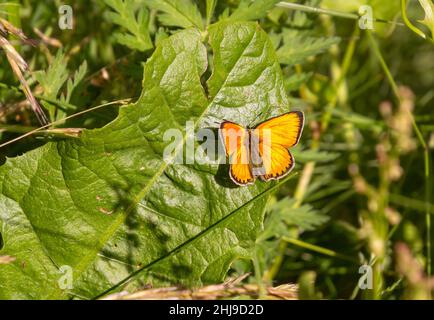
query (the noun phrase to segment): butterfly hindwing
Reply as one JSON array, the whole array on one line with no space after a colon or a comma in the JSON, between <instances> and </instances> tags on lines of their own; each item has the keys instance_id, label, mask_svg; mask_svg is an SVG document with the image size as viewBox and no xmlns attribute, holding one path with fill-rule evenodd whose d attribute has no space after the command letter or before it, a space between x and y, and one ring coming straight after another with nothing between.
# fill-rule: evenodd
<instances>
[{"instance_id":1,"label":"butterfly hindwing","mask_svg":"<svg viewBox=\"0 0 434 320\"><path fill-rule=\"evenodd\" d=\"M259 176L261 180L266 181L275 179L279 179L287 175L293 168L295 164L292 154L285 148L280 146L276 146L272 147L264 146L264 150L261 154L263 163L263 173ZM272 150L272 152L269 151Z\"/></svg>"},{"instance_id":2,"label":"butterfly hindwing","mask_svg":"<svg viewBox=\"0 0 434 320\"><path fill-rule=\"evenodd\" d=\"M237 185L247 185L253 183L255 179L252 173L250 161L250 155L248 146L249 134L247 130L241 126L235 123L227 121L224 121L220 127L220 132L225 148L226 154L229 158L230 168L230 177Z\"/></svg>"}]
</instances>

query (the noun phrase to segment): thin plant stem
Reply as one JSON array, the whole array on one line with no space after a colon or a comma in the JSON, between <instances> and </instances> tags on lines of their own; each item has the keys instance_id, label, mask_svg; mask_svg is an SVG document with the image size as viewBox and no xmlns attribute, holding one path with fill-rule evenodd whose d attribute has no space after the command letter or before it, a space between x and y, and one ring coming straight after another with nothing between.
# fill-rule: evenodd
<instances>
[{"instance_id":1,"label":"thin plant stem","mask_svg":"<svg viewBox=\"0 0 434 320\"><path fill-rule=\"evenodd\" d=\"M357 264L358 260L349 256L338 253L330 249L319 246L305 242L301 240L295 238L283 237L282 240L293 245L306 249L322 254L328 256L338 258L343 260L352 262Z\"/></svg>"},{"instance_id":2,"label":"thin plant stem","mask_svg":"<svg viewBox=\"0 0 434 320\"><path fill-rule=\"evenodd\" d=\"M408 115L410 118L412 125L420 144L424 150L424 166L425 188L425 215L427 234L426 238L427 260L427 269L426 271L429 278L431 275L431 228L430 183L429 185L430 177L430 164L429 149L417 124L411 111L407 110ZM383 70L385 73L392 89L399 103L403 103L399 92L398 87L386 63L377 43L368 29L367 34L375 55L379 61Z\"/></svg>"},{"instance_id":3,"label":"thin plant stem","mask_svg":"<svg viewBox=\"0 0 434 320\"><path fill-rule=\"evenodd\" d=\"M44 129L57 124L60 124L69 119L74 118L83 114L102 108L111 105L121 104L125 104L131 101L133 99L131 98L126 98L128 99L123 99L110 102L93 107L76 113L66 117L40 127L34 129L22 135L8 141L0 145L0 148L4 147L15 142L32 135Z\"/></svg>"},{"instance_id":4,"label":"thin plant stem","mask_svg":"<svg viewBox=\"0 0 434 320\"><path fill-rule=\"evenodd\" d=\"M277 7L286 8L286 9L295 10L311 13L322 14L336 17L349 19L354 20L358 20L360 17L360 15L356 13L350 13L333 10L320 8L311 6L294 3L291 3L283 1L276 4ZM375 22L392 24L397 25L404 26L404 24L386 20L373 18L374 23Z\"/></svg>"},{"instance_id":5,"label":"thin plant stem","mask_svg":"<svg viewBox=\"0 0 434 320\"><path fill-rule=\"evenodd\" d=\"M326 108L325 113L321 120L321 134L327 129L334 107L338 101L338 97L339 88L343 82L349 69L354 52L356 43L358 39L359 28L356 24L353 35L347 47L341 66L342 71L339 76L335 81L334 90L335 93L332 99ZM294 194L295 201L293 208L301 207L308 185L312 178L316 164L314 161L307 162L303 169ZM287 242L283 241L279 245L278 250L279 252L270 268L264 273L264 281L271 281L277 274L283 261L284 256L287 246ZM313 139L311 146L311 150L318 150L320 143L320 134L318 134L316 139Z\"/></svg>"},{"instance_id":6,"label":"thin plant stem","mask_svg":"<svg viewBox=\"0 0 434 320\"><path fill-rule=\"evenodd\" d=\"M277 3L276 6L288 9L311 13L322 14L344 18L356 20L360 18L358 14L351 13L347 13L333 10L325 9L320 8L311 6L294 3L290 3L282 1L282 2Z\"/></svg>"},{"instance_id":7,"label":"thin plant stem","mask_svg":"<svg viewBox=\"0 0 434 320\"><path fill-rule=\"evenodd\" d=\"M22 133L27 133L36 129L38 128L36 127L25 126L17 125L8 125L0 124L0 133L7 131L5 132Z\"/></svg>"},{"instance_id":8,"label":"thin plant stem","mask_svg":"<svg viewBox=\"0 0 434 320\"><path fill-rule=\"evenodd\" d=\"M265 296L266 292L266 288L263 281L262 280L261 275L262 273L258 257L258 253L256 249L255 251L253 261L254 272L256 281L258 286L259 297L261 297Z\"/></svg>"}]
</instances>

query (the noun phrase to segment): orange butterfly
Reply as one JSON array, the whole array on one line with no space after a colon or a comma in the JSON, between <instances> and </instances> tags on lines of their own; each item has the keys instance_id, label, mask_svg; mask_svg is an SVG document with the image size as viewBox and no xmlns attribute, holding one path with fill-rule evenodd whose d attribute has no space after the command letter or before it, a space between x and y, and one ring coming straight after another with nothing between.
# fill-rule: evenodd
<instances>
[{"instance_id":1,"label":"orange butterfly","mask_svg":"<svg viewBox=\"0 0 434 320\"><path fill-rule=\"evenodd\" d=\"M263 122L252 129L243 127L235 123L228 121L224 121L220 127L220 134L225 146L226 155L229 157L230 169L230 178L238 185L242 186L252 184L258 176L263 181L267 181L284 177L293 169L295 163L293 157L288 149L296 145L300 138L304 124L304 114L298 110L274 117Z\"/></svg>"}]
</instances>

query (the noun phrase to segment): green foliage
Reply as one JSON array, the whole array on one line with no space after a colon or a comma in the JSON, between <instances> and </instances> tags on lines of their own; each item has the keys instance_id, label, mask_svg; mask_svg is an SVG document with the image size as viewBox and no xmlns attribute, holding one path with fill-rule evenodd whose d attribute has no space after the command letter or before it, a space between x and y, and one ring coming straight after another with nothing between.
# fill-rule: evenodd
<instances>
[{"instance_id":1,"label":"green foliage","mask_svg":"<svg viewBox=\"0 0 434 320\"><path fill-rule=\"evenodd\" d=\"M216 180L218 165L170 165L163 160L163 150L169 143L163 139L165 130L172 128L182 128L186 120L194 120L197 126L203 126L217 118L232 117L234 111L240 115L237 122L248 123L255 119L255 112L274 113L275 105L287 106L282 79L272 46L264 32L253 23L218 23L209 29L210 44L214 53L214 72L208 82L210 99L205 96L200 80L207 67L206 51L199 32L191 30L181 32L161 42L145 66L142 96L135 104L123 107L118 118L102 129L83 132L80 139L50 143L21 157L7 161L0 169L1 216L4 244L3 253L16 257L18 264L32 259L25 269L18 269L11 265L1 266L1 298L59 298L69 294L90 298L109 288L133 271L142 270L140 279L153 282L164 281L187 284L221 281L232 261L238 257L248 258L250 248L262 224L265 201L259 195L270 186L261 183L248 188L231 189L223 182ZM73 292L62 291L57 287L58 266L69 265L74 271ZM262 92L269 92L270 83L277 85L276 90L264 97ZM229 62L224 55L228 48L235 54ZM260 58L251 58L250 54L259 51L265 52ZM264 77L257 77L267 66L270 72ZM19 234L22 241L12 241ZM250 69L243 67L248 62Z\"/></svg>"},{"instance_id":2,"label":"green foliage","mask_svg":"<svg viewBox=\"0 0 434 320\"><path fill-rule=\"evenodd\" d=\"M299 299L405 299L428 298L433 252L431 218L434 208L432 162L434 140L432 106L434 94L434 52L429 37L432 33L432 0L403 1L405 9L400 12L400 1L364 0L301 0L294 2L235 0L109 0L92 2L73 1L74 30L57 29L59 15L56 1L0 3L0 17L36 40L36 48L5 32L30 69L24 76L39 103L49 112L53 125L35 130L38 123L8 60L0 57L0 141L0 183L0 298L92 298L111 291L126 290L132 292L149 285L154 287L180 285L190 287L219 283L235 273L253 275L243 280L263 289L282 284L298 284ZM182 133L177 155L183 156L190 134L184 130L186 122L191 120L195 128L217 128L223 119L249 125L293 109L304 111L306 122L299 145L291 149L296 163L293 173L288 179L244 187L234 186L228 175L228 166L214 163L173 164L163 161L163 149L172 142L163 137L167 129L179 128ZM374 273L374 290L359 290L359 266L370 263ZM375 30L358 29L358 12L360 5L372 6ZM72 267L72 287L61 287L67 268Z\"/></svg>"},{"instance_id":3,"label":"green foliage","mask_svg":"<svg viewBox=\"0 0 434 320\"><path fill-rule=\"evenodd\" d=\"M311 37L293 30L284 30L283 35L283 44L277 49L277 55L280 63L282 64L291 66L302 62L312 56L322 53L333 45L338 43L340 39L336 37L322 38L317 38Z\"/></svg>"},{"instance_id":4,"label":"green foliage","mask_svg":"<svg viewBox=\"0 0 434 320\"><path fill-rule=\"evenodd\" d=\"M77 71L75 71L73 78L68 79L67 83L66 94L61 97L62 101L69 103L71 99L72 95L72 94L78 87L84 78L86 74L87 70L87 63L85 60L79 67Z\"/></svg>"},{"instance_id":5,"label":"green foliage","mask_svg":"<svg viewBox=\"0 0 434 320\"><path fill-rule=\"evenodd\" d=\"M163 13L159 15L159 19L165 26L176 26L186 28L194 26L200 29L203 29L203 23L201 15L196 5L190 0L147 0L146 5L153 9L158 10ZM213 5L209 2L210 11Z\"/></svg>"},{"instance_id":6,"label":"green foliage","mask_svg":"<svg viewBox=\"0 0 434 320\"><path fill-rule=\"evenodd\" d=\"M209 25L213 16L213 14L215 9L216 3L217 5L217 0L207 0L206 3L206 19L207 23L205 24Z\"/></svg>"},{"instance_id":7,"label":"green foliage","mask_svg":"<svg viewBox=\"0 0 434 320\"><path fill-rule=\"evenodd\" d=\"M239 5L237 9L230 15L229 20L233 21L246 20L244 21L260 19L265 16L268 12L279 0L259 0L255 1L247 0L241 0Z\"/></svg>"},{"instance_id":8,"label":"green foliage","mask_svg":"<svg viewBox=\"0 0 434 320\"><path fill-rule=\"evenodd\" d=\"M59 50L55 57L46 71L39 71L34 73L35 78L41 85L44 91L44 96L51 99L56 99L58 95L60 90L68 78L68 74L66 62L64 54Z\"/></svg>"},{"instance_id":9,"label":"green foliage","mask_svg":"<svg viewBox=\"0 0 434 320\"><path fill-rule=\"evenodd\" d=\"M137 14L135 8L137 7L135 0L104 0L106 4L112 8L115 12L107 11L105 13L106 18L112 23L117 24L125 29L130 33L116 32L113 36L117 42L130 48L135 50L144 51L152 48L153 46L148 30L149 16L148 12L143 4L139 4L139 8Z\"/></svg>"},{"instance_id":10,"label":"green foliage","mask_svg":"<svg viewBox=\"0 0 434 320\"><path fill-rule=\"evenodd\" d=\"M303 83L305 83L309 80L312 75L312 73L304 73L300 74L295 74L284 79L285 83L285 87L288 92L290 92L295 91L299 89Z\"/></svg>"},{"instance_id":11,"label":"green foliage","mask_svg":"<svg viewBox=\"0 0 434 320\"><path fill-rule=\"evenodd\" d=\"M284 198L268 206L269 214L266 220L264 230L258 238L258 242L275 237L278 239L281 237L294 237L294 232L291 232L291 228L295 227L301 231L310 231L328 221L328 217L319 213L309 205L304 205L296 208L294 199Z\"/></svg>"},{"instance_id":12,"label":"green foliage","mask_svg":"<svg viewBox=\"0 0 434 320\"><path fill-rule=\"evenodd\" d=\"M255 249L256 253L255 258L256 263L259 270L254 270L263 277L265 271L270 268L275 258L275 252L279 251L280 240L283 238L297 238L303 231L310 231L327 222L328 217L320 213L307 204L300 207L295 206L295 201L286 197L278 201L273 201L267 206L268 212L264 224L264 230L257 236Z\"/></svg>"},{"instance_id":13,"label":"green foliage","mask_svg":"<svg viewBox=\"0 0 434 320\"><path fill-rule=\"evenodd\" d=\"M85 60L79 67L72 78L69 77L69 72L67 68L67 61L63 52L59 50L46 71L41 70L34 73L34 77L41 86L43 90L43 97L47 99L41 103L49 111L50 117L53 121L64 117L67 110L58 110L57 106L52 103L55 102L69 110L69 112L73 111L77 108L69 104L73 93L82 81L87 71L87 64ZM66 82L66 93L60 91L64 86Z\"/></svg>"}]
</instances>

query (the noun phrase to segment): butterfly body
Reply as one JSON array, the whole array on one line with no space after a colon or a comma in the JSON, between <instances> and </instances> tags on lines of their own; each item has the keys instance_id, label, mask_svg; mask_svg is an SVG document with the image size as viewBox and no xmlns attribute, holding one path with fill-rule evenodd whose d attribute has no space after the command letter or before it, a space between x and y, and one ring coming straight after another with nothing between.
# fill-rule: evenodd
<instances>
[{"instance_id":1,"label":"butterfly body","mask_svg":"<svg viewBox=\"0 0 434 320\"><path fill-rule=\"evenodd\" d=\"M233 122L225 121L220 125L220 132L230 164L230 168L229 175L233 182L242 186L252 184L258 176L263 181L279 179L285 176L293 169L295 162L288 148L295 146L298 142L304 125L304 116L302 112L298 111L293 111L267 120L252 128L245 128Z\"/></svg>"}]
</instances>

